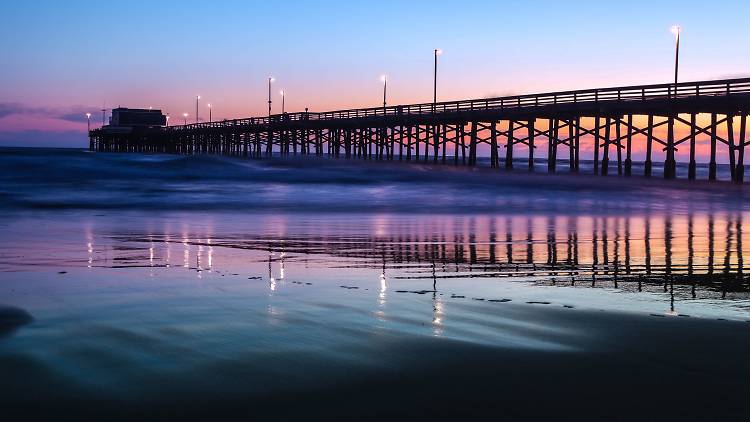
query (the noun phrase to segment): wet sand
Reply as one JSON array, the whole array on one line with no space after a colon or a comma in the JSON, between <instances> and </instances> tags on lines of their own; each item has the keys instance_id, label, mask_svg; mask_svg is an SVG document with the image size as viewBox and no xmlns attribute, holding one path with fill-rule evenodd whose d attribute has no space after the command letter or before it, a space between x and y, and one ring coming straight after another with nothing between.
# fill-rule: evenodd
<instances>
[{"instance_id":1,"label":"wet sand","mask_svg":"<svg viewBox=\"0 0 750 422\"><path fill-rule=\"evenodd\" d=\"M291 216L302 225L286 222L284 237L277 234L278 216L226 216L220 221L191 213L189 221L174 215L151 217L129 215L67 218L63 227L38 216L16 220L2 241L2 303L32 316L0 339L1 407L10 417L78 420L157 419L365 420L430 418L604 420L743 420L749 366L744 363L750 340L750 324L745 290L723 292L701 273L690 278L695 285L666 288L663 256L651 262L652 278L642 277L647 269L633 264L631 278L611 250L591 285L591 239L580 233L578 282L564 281L564 258L552 269L545 244L531 250L536 272L526 265L527 246L548 237L548 224L541 225L511 258L521 260L521 271L506 262L492 264L490 250L481 240L485 224L473 217L458 217L455 227L473 226L474 247L451 242L443 255L427 240L442 232L433 227L420 239L421 224L436 219L375 216L361 232L350 228L342 217ZM673 273L688 273L686 248L672 254ZM395 243L390 234L405 231L416 235ZM309 232L322 227L334 231L323 237ZM175 223L183 235L163 228ZM374 238L361 238L363 232L380 233ZM695 265L694 272L707 272L705 265ZM725 261L715 258L720 274ZM411 252L395 253L408 245ZM316 221L313 230L304 221Z\"/></svg>"},{"instance_id":2,"label":"wet sand","mask_svg":"<svg viewBox=\"0 0 750 422\"><path fill-rule=\"evenodd\" d=\"M495 346L426 336L412 336L389 332L356 332L357 344L338 344L336 352L347 359L306 350L252 353L207 357L194 361L176 356L178 368L168 367L175 362L128 368L129 389L117 394L83 388L31 356L2 355L4 414L16 417L40 417L60 419L210 418L282 420L423 419L469 418L511 420L548 417L563 420L746 420L747 381L750 370L745 363L750 329L749 323L644 316L618 313L545 308L512 304L496 305L471 303L462 306L467 318L500 330L533 326L539 328L533 338L562 346L566 350L545 350ZM127 347L128 341L141 342L126 329L112 329L98 341L119 340L111 346L149 355L149 344ZM105 359L98 363L103 366L118 364ZM93 352L87 359L102 360Z\"/></svg>"}]
</instances>

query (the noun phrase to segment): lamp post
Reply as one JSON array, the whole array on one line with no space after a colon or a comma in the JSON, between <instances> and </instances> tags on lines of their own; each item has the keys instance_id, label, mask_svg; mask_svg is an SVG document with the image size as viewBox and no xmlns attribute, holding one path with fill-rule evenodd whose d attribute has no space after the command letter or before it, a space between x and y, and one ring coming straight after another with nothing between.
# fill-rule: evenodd
<instances>
[{"instance_id":1,"label":"lamp post","mask_svg":"<svg viewBox=\"0 0 750 422\"><path fill-rule=\"evenodd\" d=\"M272 77L268 77L268 114L270 117L271 113L272 107L271 88L271 84L276 80Z\"/></svg>"},{"instance_id":2,"label":"lamp post","mask_svg":"<svg viewBox=\"0 0 750 422\"><path fill-rule=\"evenodd\" d=\"M213 122L212 121L212 106L209 102L207 105L209 110L209 123Z\"/></svg>"},{"instance_id":3,"label":"lamp post","mask_svg":"<svg viewBox=\"0 0 750 422\"><path fill-rule=\"evenodd\" d=\"M285 91L283 90L281 90L280 93L282 100L282 114L286 113L285 112Z\"/></svg>"},{"instance_id":4,"label":"lamp post","mask_svg":"<svg viewBox=\"0 0 750 422\"><path fill-rule=\"evenodd\" d=\"M676 36L675 55L674 80L675 86L678 82L679 58L680 38L681 26L675 25L670 28L670 31Z\"/></svg>"},{"instance_id":5,"label":"lamp post","mask_svg":"<svg viewBox=\"0 0 750 422\"><path fill-rule=\"evenodd\" d=\"M187 125L187 121L188 113L183 113L184 120L184 124Z\"/></svg>"},{"instance_id":6,"label":"lamp post","mask_svg":"<svg viewBox=\"0 0 750 422\"><path fill-rule=\"evenodd\" d=\"M437 100L437 80L438 60L438 56L442 54L442 50L440 49L435 49L434 52L434 78L433 101L433 105L436 104Z\"/></svg>"},{"instance_id":7,"label":"lamp post","mask_svg":"<svg viewBox=\"0 0 750 422\"><path fill-rule=\"evenodd\" d=\"M198 95L196 97L196 114L195 119L196 125L199 121L199 101L201 97L202 96Z\"/></svg>"},{"instance_id":8,"label":"lamp post","mask_svg":"<svg viewBox=\"0 0 750 422\"><path fill-rule=\"evenodd\" d=\"M388 79L386 74L381 76L381 80L383 83L383 107L386 108L387 102L387 83Z\"/></svg>"},{"instance_id":9,"label":"lamp post","mask_svg":"<svg viewBox=\"0 0 750 422\"><path fill-rule=\"evenodd\" d=\"M170 117L169 112L166 116L166 127L169 127L169 121Z\"/></svg>"},{"instance_id":10,"label":"lamp post","mask_svg":"<svg viewBox=\"0 0 750 422\"><path fill-rule=\"evenodd\" d=\"M91 131L90 127L90 123L91 113L86 113L87 123L87 129L89 133Z\"/></svg>"}]
</instances>

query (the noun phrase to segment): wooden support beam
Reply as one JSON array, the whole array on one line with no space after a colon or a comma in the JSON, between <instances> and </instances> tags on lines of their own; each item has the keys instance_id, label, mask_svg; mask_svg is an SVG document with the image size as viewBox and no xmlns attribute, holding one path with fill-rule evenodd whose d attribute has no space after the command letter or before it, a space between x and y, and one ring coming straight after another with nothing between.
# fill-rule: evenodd
<instances>
[{"instance_id":1,"label":"wooden support beam","mask_svg":"<svg viewBox=\"0 0 750 422\"><path fill-rule=\"evenodd\" d=\"M470 148L469 155L469 164L474 167L477 163L476 159L477 157L477 130L478 132L477 126L477 122L473 121L471 124Z\"/></svg>"},{"instance_id":2,"label":"wooden support beam","mask_svg":"<svg viewBox=\"0 0 750 422\"><path fill-rule=\"evenodd\" d=\"M671 114L668 118L668 140L666 150L666 156L664 164L664 169L663 171L665 179L674 179L676 175L675 146L674 145L674 131L675 119Z\"/></svg>"},{"instance_id":3,"label":"wooden support beam","mask_svg":"<svg viewBox=\"0 0 750 422\"><path fill-rule=\"evenodd\" d=\"M513 169L513 141L514 137L513 135L515 122L513 120L509 120L508 126L506 146L505 168L509 170Z\"/></svg>"},{"instance_id":4,"label":"wooden support beam","mask_svg":"<svg viewBox=\"0 0 750 422\"><path fill-rule=\"evenodd\" d=\"M425 133L424 144L424 162L427 162L429 159L430 140L431 138L431 125L426 125L423 131L424 135Z\"/></svg>"},{"instance_id":5,"label":"wooden support beam","mask_svg":"<svg viewBox=\"0 0 750 422\"><path fill-rule=\"evenodd\" d=\"M411 161L412 157L412 129L413 129L411 125L410 125L406 127L407 132L406 136L407 138L407 144L406 159L407 161Z\"/></svg>"},{"instance_id":6,"label":"wooden support beam","mask_svg":"<svg viewBox=\"0 0 750 422\"><path fill-rule=\"evenodd\" d=\"M708 124L710 125L705 127L696 126L696 136L702 134L709 136L711 136L710 129L712 124ZM675 146L681 143L689 140L691 136L689 135L675 141ZM679 116L675 116L675 121L688 125L692 123L681 118ZM721 142L728 145L728 140L722 137L717 133L716 135L717 141ZM720 125L725 123L728 118L725 117L717 120L716 125Z\"/></svg>"},{"instance_id":7,"label":"wooden support beam","mask_svg":"<svg viewBox=\"0 0 750 422\"><path fill-rule=\"evenodd\" d=\"M440 125L435 123L432 127L433 147L433 162L436 163L438 162L439 154L439 148L440 144L439 139Z\"/></svg>"},{"instance_id":8,"label":"wooden support beam","mask_svg":"<svg viewBox=\"0 0 750 422\"><path fill-rule=\"evenodd\" d=\"M534 171L534 154L535 144L534 146L535 138L535 120L529 120L528 126L528 141L529 149L528 162L528 166L530 171Z\"/></svg>"},{"instance_id":9,"label":"wooden support beam","mask_svg":"<svg viewBox=\"0 0 750 422\"><path fill-rule=\"evenodd\" d=\"M632 127L633 115L628 113L627 120L627 124L626 147L625 172L625 176L632 176L632 141L633 131Z\"/></svg>"},{"instance_id":10,"label":"wooden support beam","mask_svg":"<svg viewBox=\"0 0 750 422\"><path fill-rule=\"evenodd\" d=\"M401 148L401 137L400 126L394 126L390 128L391 132L391 160L395 160L397 155L396 146L397 142L399 144L399 148ZM400 158L400 150L399 153L399 160Z\"/></svg>"},{"instance_id":11,"label":"wooden support beam","mask_svg":"<svg viewBox=\"0 0 750 422\"><path fill-rule=\"evenodd\" d=\"M466 154L465 135L466 137L465 130L465 124L461 124L461 152L462 164L466 164Z\"/></svg>"},{"instance_id":12,"label":"wooden support beam","mask_svg":"<svg viewBox=\"0 0 750 422\"><path fill-rule=\"evenodd\" d=\"M458 165L459 153L459 147L461 140L462 134L461 129L463 125L463 123L459 123L461 124L456 124L455 130L454 151L454 165Z\"/></svg>"},{"instance_id":13,"label":"wooden support beam","mask_svg":"<svg viewBox=\"0 0 750 422\"><path fill-rule=\"evenodd\" d=\"M717 168L716 157L716 146L717 138L716 134L717 130L717 116L716 112L711 114L710 141L710 151L709 174L709 180L712 181L716 180L716 172Z\"/></svg>"},{"instance_id":14,"label":"wooden support beam","mask_svg":"<svg viewBox=\"0 0 750 422\"><path fill-rule=\"evenodd\" d=\"M572 117L568 124L568 147L569 159L568 157L569 172L575 172L575 148L574 127L574 123L573 125L574 119L573 121Z\"/></svg>"},{"instance_id":15,"label":"wooden support beam","mask_svg":"<svg viewBox=\"0 0 750 422\"><path fill-rule=\"evenodd\" d=\"M734 116L732 115L728 115L726 124L727 128L727 133L729 156L729 160L731 181L736 182L735 172L736 168L735 152L734 137L734 128L733 124Z\"/></svg>"},{"instance_id":16,"label":"wooden support beam","mask_svg":"<svg viewBox=\"0 0 750 422\"><path fill-rule=\"evenodd\" d=\"M443 124L439 126L440 132L440 136L442 147L442 163L446 165L447 157L447 125Z\"/></svg>"},{"instance_id":17,"label":"wooden support beam","mask_svg":"<svg viewBox=\"0 0 750 422\"><path fill-rule=\"evenodd\" d=\"M735 178L736 183L743 183L744 179L744 152L746 144L747 114L743 112L740 115L740 129L738 149L738 153L737 166L735 172Z\"/></svg>"},{"instance_id":18,"label":"wooden support beam","mask_svg":"<svg viewBox=\"0 0 750 422\"><path fill-rule=\"evenodd\" d=\"M609 163L609 147L611 135L611 118L607 117L605 120L605 133L603 141L603 156L601 166L601 174L605 176L608 175Z\"/></svg>"},{"instance_id":19,"label":"wooden support beam","mask_svg":"<svg viewBox=\"0 0 750 422\"><path fill-rule=\"evenodd\" d=\"M497 141L497 122L493 121L491 125L491 132L490 137L491 141L490 148L491 149L490 154L491 167L494 168L498 167L499 161L497 156L498 154L497 148L498 144Z\"/></svg>"},{"instance_id":20,"label":"wooden support beam","mask_svg":"<svg viewBox=\"0 0 750 422\"><path fill-rule=\"evenodd\" d=\"M556 171L556 156L558 133L557 127L558 123L557 119L549 119L548 138L548 172L553 173Z\"/></svg>"},{"instance_id":21,"label":"wooden support beam","mask_svg":"<svg viewBox=\"0 0 750 422\"><path fill-rule=\"evenodd\" d=\"M594 168L593 170L595 175L599 173L599 153L600 131L600 117L596 115L595 119L594 142Z\"/></svg>"},{"instance_id":22,"label":"wooden support beam","mask_svg":"<svg viewBox=\"0 0 750 422\"><path fill-rule=\"evenodd\" d=\"M415 127L415 161L419 162L420 158L420 139L421 141L420 134L420 126L418 125L416 126Z\"/></svg>"},{"instance_id":23,"label":"wooden support beam","mask_svg":"<svg viewBox=\"0 0 750 422\"><path fill-rule=\"evenodd\" d=\"M691 113L690 118L690 133L689 137L690 141L689 148L689 153L690 155L688 167L688 179L693 181L696 177L697 164L695 156L696 154L696 113Z\"/></svg>"}]
</instances>

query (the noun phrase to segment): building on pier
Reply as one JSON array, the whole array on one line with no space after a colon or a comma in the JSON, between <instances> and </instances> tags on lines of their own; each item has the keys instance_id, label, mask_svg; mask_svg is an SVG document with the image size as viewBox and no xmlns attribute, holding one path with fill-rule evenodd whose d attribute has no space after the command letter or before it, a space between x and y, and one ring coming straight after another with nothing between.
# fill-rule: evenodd
<instances>
[{"instance_id":1,"label":"building on pier","mask_svg":"<svg viewBox=\"0 0 750 422\"><path fill-rule=\"evenodd\" d=\"M158 127L166 125L166 117L161 110L153 109L135 109L119 107L112 110L112 114L109 126L121 128L124 127Z\"/></svg>"}]
</instances>

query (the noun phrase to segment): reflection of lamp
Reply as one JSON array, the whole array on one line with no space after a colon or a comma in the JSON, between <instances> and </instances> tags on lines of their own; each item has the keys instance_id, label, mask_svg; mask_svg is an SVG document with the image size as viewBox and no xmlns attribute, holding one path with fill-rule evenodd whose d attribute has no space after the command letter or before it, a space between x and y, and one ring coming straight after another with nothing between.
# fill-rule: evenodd
<instances>
[{"instance_id":1,"label":"reflection of lamp","mask_svg":"<svg viewBox=\"0 0 750 422\"><path fill-rule=\"evenodd\" d=\"M379 301L382 306L385 302L386 296L387 284L386 277L384 271L380 273L380 284Z\"/></svg>"},{"instance_id":2,"label":"reflection of lamp","mask_svg":"<svg viewBox=\"0 0 750 422\"><path fill-rule=\"evenodd\" d=\"M166 249L166 267L171 267L171 260L170 235L167 233L164 240L165 245Z\"/></svg>"},{"instance_id":3,"label":"reflection of lamp","mask_svg":"<svg viewBox=\"0 0 750 422\"><path fill-rule=\"evenodd\" d=\"M199 243L196 256L196 269L199 274L199 277L201 277L201 273L203 269L202 264L203 245Z\"/></svg>"},{"instance_id":4,"label":"reflection of lamp","mask_svg":"<svg viewBox=\"0 0 750 422\"><path fill-rule=\"evenodd\" d=\"M90 242L87 242L88 262L88 263L87 267L90 268L92 267L93 261L93 245L92 241L88 241Z\"/></svg>"},{"instance_id":5,"label":"reflection of lamp","mask_svg":"<svg viewBox=\"0 0 750 422\"><path fill-rule=\"evenodd\" d=\"M271 291L275 291L276 289L276 280L273 276L272 273L272 269L273 253L269 253L268 264L268 269L269 283L269 287Z\"/></svg>"},{"instance_id":6,"label":"reflection of lamp","mask_svg":"<svg viewBox=\"0 0 750 422\"><path fill-rule=\"evenodd\" d=\"M433 325L437 327L442 325L442 315L444 314L443 303L439 297L433 296L433 322L432 320ZM442 331L436 329L436 334L438 334Z\"/></svg>"},{"instance_id":7,"label":"reflection of lamp","mask_svg":"<svg viewBox=\"0 0 750 422\"><path fill-rule=\"evenodd\" d=\"M188 269L189 265L189 247L187 238L183 238L184 254L184 258L183 267Z\"/></svg>"},{"instance_id":8,"label":"reflection of lamp","mask_svg":"<svg viewBox=\"0 0 750 422\"><path fill-rule=\"evenodd\" d=\"M213 262L213 248L211 245L211 240L207 238L208 250L208 270L210 271L212 270Z\"/></svg>"}]
</instances>

